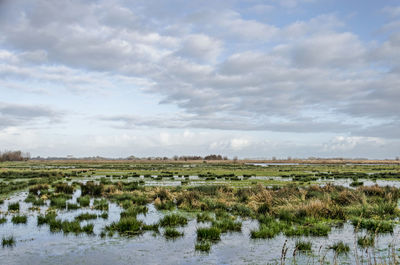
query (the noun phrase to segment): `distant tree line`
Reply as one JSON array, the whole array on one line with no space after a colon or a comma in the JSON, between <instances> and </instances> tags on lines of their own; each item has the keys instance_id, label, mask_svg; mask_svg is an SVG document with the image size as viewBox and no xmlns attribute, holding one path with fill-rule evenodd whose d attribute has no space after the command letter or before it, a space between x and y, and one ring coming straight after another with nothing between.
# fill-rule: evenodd
<instances>
[{"instance_id":1,"label":"distant tree line","mask_svg":"<svg viewBox=\"0 0 400 265\"><path fill-rule=\"evenodd\" d=\"M0 152L0 162L11 161L24 161L29 160L30 156L30 154L28 153L24 153L21 151L3 151L5 152Z\"/></svg>"}]
</instances>

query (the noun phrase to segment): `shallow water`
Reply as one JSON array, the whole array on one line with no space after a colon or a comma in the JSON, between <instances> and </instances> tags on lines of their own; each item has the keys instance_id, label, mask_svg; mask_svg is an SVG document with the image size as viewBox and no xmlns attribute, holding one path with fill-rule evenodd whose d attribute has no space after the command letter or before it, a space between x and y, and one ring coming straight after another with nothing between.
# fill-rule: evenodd
<instances>
[{"instance_id":1,"label":"shallow water","mask_svg":"<svg viewBox=\"0 0 400 265\"><path fill-rule=\"evenodd\" d=\"M286 239L289 248L287 256L289 260L293 258L294 243L300 238L288 238L282 235L269 240L262 239L254 240L250 238L250 231L258 227L257 221L248 219L243 221L242 232L234 232L221 235L221 241L212 245L210 253L197 253L194 248L196 241L196 227L201 226L206 226L210 224L197 224L194 214L183 213L191 218L187 226L177 229L184 232L184 236L174 240L168 240L163 237L162 233L146 232L142 235L134 237L121 237L116 234L112 237L100 238L99 234L104 226L118 220L122 209L114 203L110 203L108 220L99 219L81 222L83 226L86 222L95 224L94 231L95 235L82 234L77 236L73 234L50 233L48 225L37 226L37 212L28 210L31 205L23 202L27 195L27 192L21 192L6 200L0 208L3 213L7 211L8 202L20 201L21 208L20 213L29 215L27 224L15 225L11 223L12 214L7 215L8 223L0 225L0 237L12 235L16 238L16 244L13 248L7 247L0 249L0 264L7 264L262 264L279 262L282 249ZM306 263L311 260L317 263L320 256L326 253L326 260L333 261L333 252L326 250L326 246L341 240L350 245L351 253L338 257L341 263L354 264L354 233L353 228L349 223L340 228L333 228L328 237L315 237L301 238L313 242L313 252L316 256L297 253L296 259L299 264ZM149 212L145 215L140 215L137 217L149 225L157 222L165 213L156 210L153 205L148 204ZM386 246L397 238L400 231L397 226L394 235L390 234L379 236L377 243L378 248L382 248L379 255L387 254ZM82 212L102 213L100 211L84 208L72 211L60 210L58 214L59 218L71 220ZM81 192L77 190L70 201L74 202ZM41 206L40 210L43 214L48 206Z\"/></svg>"}]
</instances>

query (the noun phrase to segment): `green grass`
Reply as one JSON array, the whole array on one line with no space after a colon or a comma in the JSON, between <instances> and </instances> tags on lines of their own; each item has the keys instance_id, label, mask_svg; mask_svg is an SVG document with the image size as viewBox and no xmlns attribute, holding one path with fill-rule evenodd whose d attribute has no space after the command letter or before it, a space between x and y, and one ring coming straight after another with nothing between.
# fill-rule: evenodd
<instances>
[{"instance_id":1,"label":"green grass","mask_svg":"<svg viewBox=\"0 0 400 265\"><path fill-rule=\"evenodd\" d=\"M66 207L66 203L67 199L63 197L53 197L55 198L51 198L50 202L50 206L51 206L58 209L65 209Z\"/></svg>"},{"instance_id":2,"label":"green grass","mask_svg":"<svg viewBox=\"0 0 400 265\"><path fill-rule=\"evenodd\" d=\"M62 221L61 225L61 229L65 234L72 233L78 234L82 232L82 229L80 225L79 221Z\"/></svg>"},{"instance_id":3,"label":"green grass","mask_svg":"<svg viewBox=\"0 0 400 265\"><path fill-rule=\"evenodd\" d=\"M82 196L78 198L77 197L77 202L79 203L81 207L86 207L90 205L90 197L88 196Z\"/></svg>"},{"instance_id":4,"label":"green grass","mask_svg":"<svg viewBox=\"0 0 400 265\"><path fill-rule=\"evenodd\" d=\"M174 228L167 227L164 232L164 236L167 238L174 238L181 237L185 234L182 232L180 232Z\"/></svg>"},{"instance_id":5,"label":"green grass","mask_svg":"<svg viewBox=\"0 0 400 265\"><path fill-rule=\"evenodd\" d=\"M104 212L100 214L99 217L101 217L103 219L108 219L108 213L106 212Z\"/></svg>"},{"instance_id":6,"label":"green grass","mask_svg":"<svg viewBox=\"0 0 400 265\"><path fill-rule=\"evenodd\" d=\"M358 237L357 243L359 247L365 248L374 246L375 242L375 239L373 235L366 235L362 237Z\"/></svg>"},{"instance_id":7,"label":"green grass","mask_svg":"<svg viewBox=\"0 0 400 265\"><path fill-rule=\"evenodd\" d=\"M186 225L188 223L188 219L185 217L181 215L177 214L171 214L163 217L160 221L160 226L165 227L170 226L168 227L182 226Z\"/></svg>"},{"instance_id":8,"label":"green grass","mask_svg":"<svg viewBox=\"0 0 400 265\"><path fill-rule=\"evenodd\" d=\"M82 227L82 231L86 233L87 234L93 234L93 232L94 224L88 224Z\"/></svg>"},{"instance_id":9,"label":"green grass","mask_svg":"<svg viewBox=\"0 0 400 265\"><path fill-rule=\"evenodd\" d=\"M202 241L197 243L196 242L195 249L196 251L207 252L209 252L211 248L211 243L207 241Z\"/></svg>"},{"instance_id":10,"label":"green grass","mask_svg":"<svg viewBox=\"0 0 400 265\"><path fill-rule=\"evenodd\" d=\"M343 241L340 241L336 243L330 246L329 245L329 249L331 249L337 253L338 254L344 254L349 252L350 250L350 249L349 245L344 243Z\"/></svg>"},{"instance_id":11,"label":"green grass","mask_svg":"<svg viewBox=\"0 0 400 265\"><path fill-rule=\"evenodd\" d=\"M25 215L17 215L13 216L11 220L13 224L26 224L27 222L27 216Z\"/></svg>"},{"instance_id":12,"label":"green grass","mask_svg":"<svg viewBox=\"0 0 400 265\"><path fill-rule=\"evenodd\" d=\"M394 228L394 223L391 221L381 220L371 219L353 218L352 221L353 226L361 229L365 229L373 233L392 233Z\"/></svg>"},{"instance_id":13,"label":"green grass","mask_svg":"<svg viewBox=\"0 0 400 265\"><path fill-rule=\"evenodd\" d=\"M270 226L263 224L261 224L259 229L257 230L252 230L250 236L251 234L251 238L256 239L268 239L273 238L278 235L281 231L281 229L279 226L273 225L275 226Z\"/></svg>"},{"instance_id":14,"label":"green grass","mask_svg":"<svg viewBox=\"0 0 400 265\"><path fill-rule=\"evenodd\" d=\"M8 211L18 211L20 210L20 206L19 202L15 202L13 203L9 203L8 206Z\"/></svg>"},{"instance_id":15,"label":"green grass","mask_svg":"<svg viewBox=\"0 0 400 265\"><path fill-rule=\"evenodd\" d=\"M222 220L214 221L212 222L212 226L218 228L221 232L222 233L235 231L236 232L240 232L242 227L242 223L237 221L233 221L232 219L224 219Z\"/></svg>"},{"instance_id":16,"label":"green grass","mask_svg":"<svg viewBox=\"0 0 400 265\"><path fill-rule=\"evenodd\" d=\"M329 232L331 231L331 227L327 224L323 223L312 223L314 224L300 225L293 226L285 230L284 233L287 236L319 236L323 237L328 236Z\"/></svg>"},{"instance_id":17,"label":"green grass","mask_svg":"<svg viewBox=\"0 0 400 265\"><path fill-rule=\"evenodd\" d=\"M197 228L197 240L200 241L206 240L213 241L218 241L220 240L221 230L215 227L211 227L209 228Z\"/></svg>"},{"instance_id":18,"label":"green grass","mask_svg":"<svg viewBox=\"0 0 400 265\"><path fill-rule=\"evenodd\" d=\"M131 206L120 214L121 218L130 216L131 217L135 217L139 214L146 214L148 212L148 208L145 206L137 206L133 205Z\"/></svg>"},{"instance_id":19,"label":"green grass","mask_svg":"<svg viewBox=\"0 0 400 265\"><path fill-rule=\"evenodd\" d=\"M15 245L15 240L13 236L8 236L10 237L3 237L2 240L2 245L3 249L5 247L11 247Z\"/></svg>"},{"instance_id":20,"label":"green grass","mask_svg":"<svg viewBox=\"0 0 400 265\"><path fill-rule=\"evenodd\" d=\"M46 224L49 224L51 220L55 220L55 219L57 216L58 215L54 212L50 212L48 213L44 216L42 215L38 215L37 218L37 222L38 226Z\"/></svg>"},{"instance_id":21,"label":"green grass","mask_svg":"<svg viewBox=\"0 0 400 265\"><path fill-rule=\"evenodd\" d=\"M308 241L299 241L301 240L297 241L296 240L295 247L298 251L305 252L310 252L312 248L312 243Z\"/></svg>"},{"instance_id":22,"label":"green grass","mask_svg":"<svg viewBox=\"0 0 400 265\"><path fill-rule=\"evenodd\" d=\"M67 203L67 206L68 210L75 210L80 208L78 204L72 203Z\"/></svg>"},{"instance_id":23,"label":"green grass","mask_svg":"<svg viewBox=\"0 0 400 265\"><path fill-rule=\"evenodd\" d=\"M114 222L108 226L106 228L107 231L113 232L117 232L122 235L136 235L141 233L142 232L142 228L143 222L139 221L134 217L124 217L126 218L121 218L118 222Z\"/></svg>"},{"instance_id":24,"label":"green grass","mask_svg":"<svg viewBox=\"0 0 400 265\"><path fill-rule=\"evenodd\" d=\"M1 217L0 220L0 224L3 224L7 222L7 218L5 217Z\"/></svg>"},{"instance_id":25,"label":"green grass","mask_svg":"<svg viewBox=\"0 0 400 265\"><path fill-rule=\"evenodd\" d=\"M198 213L197 216L197 222L200 223L207 222L211 222L215 219L208 213Z\"/></svg>"},{"instance_id":26,"label":"green grass","mask_svg":"<svg viewBox=\"0 0 400 265\"><path fill-rule=\"evenodd\" d=\"M109 207L109 204L107 200L105 199L101 199L99 200L94 200L93 207L94 205L94 209L104 211L108 211Z\"/></svg>"},{"instance_id":27,"label":"green grass","mask_svg":"<svg viewBox=\"0 0 400 265\"><path fill-rule=\"evenodd\" d=\"M98 215L97 217L97 214L85 213L83 213L75 217L75 220L80 221L88 220L97 219Z\"/></svg>"}]
</instances>

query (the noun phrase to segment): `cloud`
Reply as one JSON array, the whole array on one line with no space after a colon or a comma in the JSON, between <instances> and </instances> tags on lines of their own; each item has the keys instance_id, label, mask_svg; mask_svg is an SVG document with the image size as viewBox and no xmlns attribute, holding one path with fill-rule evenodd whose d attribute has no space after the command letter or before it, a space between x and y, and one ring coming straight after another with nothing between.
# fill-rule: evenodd
<instances>
[{"instance_id":1,"label":"cloud","mask_svg":"<svg viewBox=\"0 0 400 265\"><path fill-rule=\"evenodd\" d=\"M2 129L14 126L22 126L31 125L43 121L52 123L59 122L63 115L63 112L56 111L49 107L45 106L29 105L15 104L11 104L3 102L0 102L0 129Z\"/></svg>"},{"instance_id":2,"label":"cloud","mask_svg":"<svg viewBox=\"0 0 400 265\"><path fill-rule=\"evenodd\" d=\"M396 138L395 134L379 130L379 126L394 128L399 118L399 98L400 48L399 33L391 26L390 36L382 42L369 42L350 30L343 20L334 13L320 14L302 19L282 20L280 24L244 14L234 1L215 2L192 1L186 2L140 1L133 3L121 1L39 1L32 3L28 1L5 1L0 20L0 85L5 88L27 90L30 83L45 85L40 91L85 92L97 96L99 91L113 93L124 89L144 92L161 99L158 104L171 107L176 112L155 114L109 113L105 110L96 117L112 128L129 129L143 128L231 130L306 133L332 133L350 135ZM41 110L12 111L4 108L0 123L12 126L31 119L21 114L30 112L33 120L55 121L52 111L41 106ZM265 12L280 5L290 9L313 1L269 1L267 6L260 6ZM255 1L242 10L252 13L259 2ZM158 140L174 143L166 134ZM373 119L372 124L363 124L364 119ZM240 146L240 141L232 145L228 140L227 146ZM396 9L385 10L395 16Z\"/></svg>"},{"instance_id":3,"label":"cloud","mask_svg":"<svg viewBox=\"0 0 400 265\"><path fill-rule=\"evenodd\" d=\"M222 45L221 41L213 39L206 35L202 34L193 34L195 35L190 35L186 37L184 41L182 47L175 53L179 56L187 57L192 59L197 60L208 62L212 62L216 60L221 51L221 47Z\"/></svg>"},{"instance_id":4,"label":"cloud","mask_svg":"<svg viewBox=\"0 0 400 265\"><path fill-rule=\"evenodd\" d=\"M387 6L383 8L382 11L383 12L390 15L392 17L399 17L400 15L400 6Z\"/></svg>"}]
</instances>

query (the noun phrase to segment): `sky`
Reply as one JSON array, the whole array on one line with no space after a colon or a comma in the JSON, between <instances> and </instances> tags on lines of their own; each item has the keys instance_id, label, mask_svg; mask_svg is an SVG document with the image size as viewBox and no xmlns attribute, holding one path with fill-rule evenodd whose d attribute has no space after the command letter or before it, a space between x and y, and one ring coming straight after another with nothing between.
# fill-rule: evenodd
<instances>
[{"instance_id":1,"label":"sky","mask_svg":"<svg viewBox=\"0 0 400 265\"><path fill-rule=\"evenodd\" d=\"M368 0L226 0L222 1L194 0L109 0L105 1L85 0L0 0L0 150L22 150L34 156L102 156L106 157L196 155L218 154L241 158L332 157L382 159L400 157L400 2Z\"/></svg>"}]
</instances>

